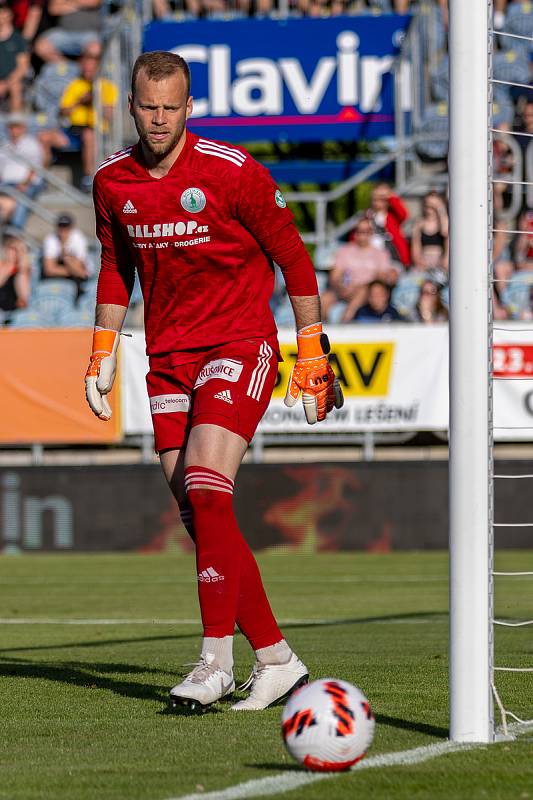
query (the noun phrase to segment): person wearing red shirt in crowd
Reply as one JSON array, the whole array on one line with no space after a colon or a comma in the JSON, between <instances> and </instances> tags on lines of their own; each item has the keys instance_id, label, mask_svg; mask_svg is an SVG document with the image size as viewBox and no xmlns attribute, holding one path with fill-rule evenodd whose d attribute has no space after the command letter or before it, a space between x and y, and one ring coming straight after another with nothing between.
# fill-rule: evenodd
<instances>
[{"instance_id":1,"label":"person wearing red shirt in crowd","mask_svg":"<svg viewBox=\"0 0 533 800\"><path fill-rule=\"evenodd\" d=\"M371 195L371 206L368 212L368 216L373 222L375 231L382 236L384 245L388 248L393 259L399 261L404 267L408 267L410 263L410 254L409 245L401 229L402 224L409 218L409 212L399 197L394 195L388 183L379 183L374 188Z\"/></svg>"},{"instance_id":2,"label":"person wearing red shirt in crowd","mask_svg":"<svg viewBox=\"0 0 533 800\"><path fill-rule=\"evenodd\" d=\"M86 378L86 396L93 412L105 420L111 415L106 397L114 377L119 336L137 268L144 296L146 341L150 367L147 379L156 446L165 476L179 504L183 522L195 542L198 588L204 635L199 663L170 693L173 705L206 706L234 690L232 645L235 622L247 638L256 654L249 696L231 707L237 711L267 708L308 679L307 669L283 638L268 603L255 560L237 525L232 506L234 479L256 427L268 405L280 358L276 328L268 302L274 285L273 260L282 268L293 307L298 331L298 356L284 402L293 407L301 392L308 422L321 421L332 408L342 406L342 392L327 360L328 342L322 331L317 285L313 267L282 195L269 174L242 148L200 138L185 128L192 109L189 67L181 57L164 51L141 55L134 66L129 106L139 134L138 144L110 156L96 172L93 187L98 237L102 245L93 350Z\"/></svg>"},{"instance_id":3,"label":"person wearing red shirt in crowd","mask_svg":"<svg viewBox=\"0 0 533 800\"><path fill-rule=\"evenodd\" d=\"M44 0L9 0L9 4L13 12L14 18L13 20L14 26L22 35L26 42L32 42L40 25L43 14Z\"/></svg>"}]
</instances>

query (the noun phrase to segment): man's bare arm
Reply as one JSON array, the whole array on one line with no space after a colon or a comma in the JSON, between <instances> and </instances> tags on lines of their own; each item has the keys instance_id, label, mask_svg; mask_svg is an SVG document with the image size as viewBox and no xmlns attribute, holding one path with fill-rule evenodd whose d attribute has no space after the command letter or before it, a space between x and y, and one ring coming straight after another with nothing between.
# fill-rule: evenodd
<instances>
[{"instance_id":1,"label":"man's bare arm","mask_svg":"<svg viewBox=\"0 0 533 800\"><path fill-rule=\"evenodd\" d=\"M127 311L127 307L113 304L99 304L96 306L95 321L95 326L112 330L119 331L121 330Z\"/></svg>"},{"instance_id":2,"label":"man's bare arm","mask_svg":"<svg viewBox=\"0 0 533 800\"><path fill-rule=\"evenodd\" d=\"M321 315L320 300L318 295L313 295L309 296L289 296L292 306L295 318L296 327L297 331L321 321Z\"/></svg>"}]
</instances>

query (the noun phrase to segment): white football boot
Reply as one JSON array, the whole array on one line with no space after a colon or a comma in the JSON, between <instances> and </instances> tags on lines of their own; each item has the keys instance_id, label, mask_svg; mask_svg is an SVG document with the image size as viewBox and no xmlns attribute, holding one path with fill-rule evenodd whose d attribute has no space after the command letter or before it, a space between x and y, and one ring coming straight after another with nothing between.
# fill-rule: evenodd
<instances>
[{"instance_id":1,"label":"white football boot","mask_svg":"<svg viewBox=\"0 0 533 800\"><path fill-rule=\"evenodd\" d=\"M287 698L291 693L304 684L308 683L309 675L307 668L293 652L288 662L284 664L267 664L260 662L255 663L250 679L238 689L246 689L250 687L250 692L248 697L231 706L232 710L260 710L265 709Z\"/></svg>"},{"instance_id":2,"label":"white football boot","mask_svg":"<svg viewBox=\"0 0 533 800\"><path fill-rule=\"evenodd\" d=\"M233 674L222 670L211 653L207 653L203 656L181 683L173 687L170 691L170 702L173 707L182 706L188 707L192 710L200 710L230 694L234 691L235 685Z\"/></svg>"}]
</instances>

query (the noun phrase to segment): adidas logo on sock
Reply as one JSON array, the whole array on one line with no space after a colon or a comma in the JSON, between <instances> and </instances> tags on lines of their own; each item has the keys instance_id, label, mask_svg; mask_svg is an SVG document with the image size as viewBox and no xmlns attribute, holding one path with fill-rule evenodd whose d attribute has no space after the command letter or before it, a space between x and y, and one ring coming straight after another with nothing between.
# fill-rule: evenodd
<instances>
[{"instance_id":1,"label":"adidas logo on sock","mask_svg":"<svg viewBox=\"0 0 533 800\"><path fill-rule=\"evenodd\" d=\"M218 582L224 580L224 576L218 574L214 568L209 567L198 574L198 580L202 582Z\"/></svg>"},{"instance_id":2,"label":"adidas logo on sock","mask_svg":"<svg viewBox=\"0 0 533 800\"><path fill-rule=\"evenodd\" d=\"M228 388L227 390L223 390L216 394L214 396L215 399L220 399L230 404L233 404L233 402L230 391Z\"/></svg>"},{"instance_id":3,"label":"adidas logo on sock","mask_svg":"<svg viewBox=\"0 0 533 800\"><path fill-rule=\"evenodd\" d=\"M131 200L128 199L124 205L122 211L126 214L130 214L137 213L137 210L133 204Z\"/></svg>"}]
</instances>

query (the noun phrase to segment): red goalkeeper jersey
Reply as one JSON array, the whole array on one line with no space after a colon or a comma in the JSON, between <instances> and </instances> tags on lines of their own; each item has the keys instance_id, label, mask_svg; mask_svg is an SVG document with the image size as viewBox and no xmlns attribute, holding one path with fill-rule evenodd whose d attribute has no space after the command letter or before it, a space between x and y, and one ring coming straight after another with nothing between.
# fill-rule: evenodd
<instances>
[{"instance_id":1,"label":"red goalkeeper jersey","mask_svg":"<svg viewBox=\"0 0 533 800\"><path fill-rule=\"evenodd\" d=\"M120 151L103 162L94 178L94 196L97 234L102 246L101 265L98 286L98 303L128 305L137 268L145 304L145 326L148 355L176 354L175 363L187 361L190 351L244 339L276 335L276 328L269 304L274 284L273 260L281 267L290 296L317 295L317 286L313 266L294 224L293 217L271 175L242 148L201 138L187 131L185 145L167 175L158 179L152 177L145 166L139 145Z\"/></svg>"}]
</instances>

